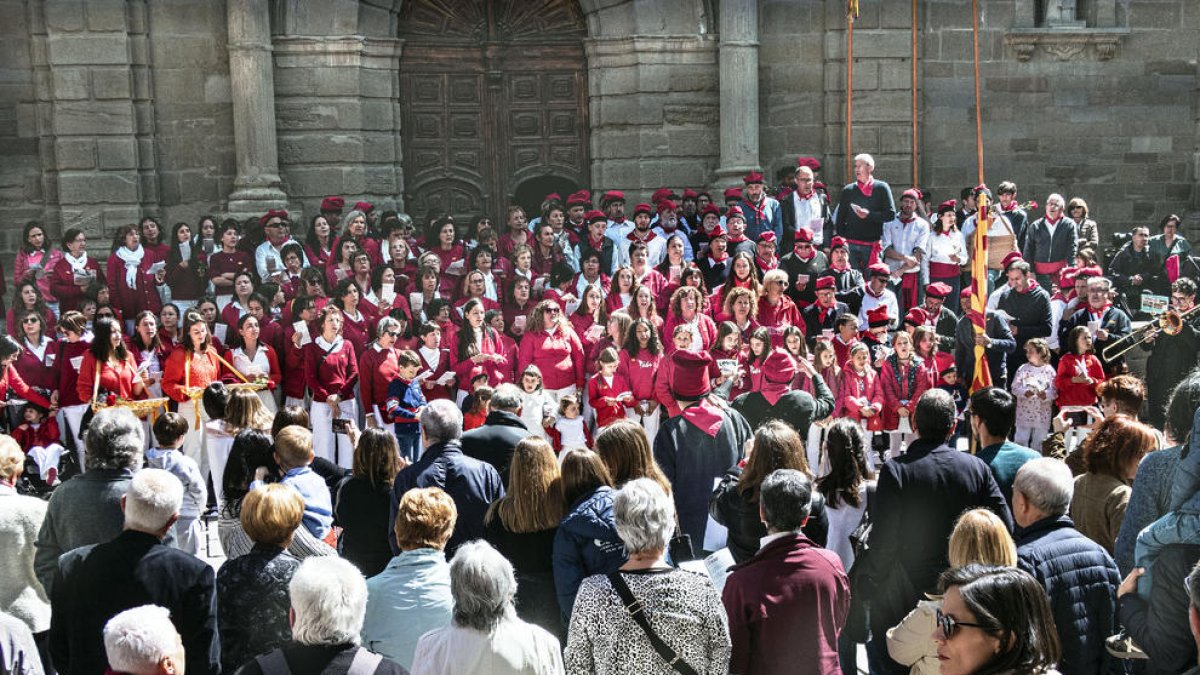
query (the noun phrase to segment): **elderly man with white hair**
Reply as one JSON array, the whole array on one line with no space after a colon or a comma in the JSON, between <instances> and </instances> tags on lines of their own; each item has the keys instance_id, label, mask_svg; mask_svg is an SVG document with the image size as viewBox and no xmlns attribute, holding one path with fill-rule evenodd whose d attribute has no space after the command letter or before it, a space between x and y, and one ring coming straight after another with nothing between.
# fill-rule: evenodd
<instances>
[{"instance_id":1,"label":"elderly man with white hair","mask_svg":"<svg viewBox=\"0 0 1200 675\"><path fill-rule=\"evenodd\" d=\"M559 641L546 630L517 618L514 601L517 585L512 564L486 542L474 541L461 547L450 564L451 592L454 600L453 621L450 625L426 633L418 642L413 662L413 675L457 675L463 673L486 673L490 675L559 675L564 673Z\"/></svg>"},{"instance_id":2,"label":"elderly man with white hair","mask_svg":"<svg viewBox=\"0 0 1200 675\"><path fill-rule=\"evenodd\" d=\"M1108 656L1104 647L1104 639L1112 633L1117 591L1121 578L1115 562L1102 547L1078 531L1067 514L1073 496L1074 480L1070 469L1059 459L1041 458L1024 463L1017 472L1013 486L1013 515L1017 528L1018 566L1041 582L1048 594L1063 651L1060 669L1063 673L1090 673L1107 672Z\"/></svg>"},{"instance_id":3,"label":"elderly man with white hair","mask_svg":"<svg viewBox=\"0 0 1200 675\"><path fill-rule=\"evenodd\" d=\"M54 667L64 675L101 675L108 666L102 631L108 621L123 610L150 602L169 609L187 652L186 670L194 675L220 673L214 569L198 558L164 544L162 540L178 519L184 488L177 477L164 470L146 469L136 473L120 502L124 515L124 531L108 542L74 549L60 557L51 596L50 654Z\"/></svg>"},{"instance_id":4,"label":"elderly man with white hair","mask_svg":"<svg viewBox=\"0 0 1200 675\"><path fill-rule=\"evenodd\" d=\"M170 613L166 608L150 604L123 611L108 621L103 630L103 640L110 671L123 675L183 675L185 671L185 651L181 637L171 621Z\"/></svg>"},{"instance_id":5,"label":"elderly man with white hair","mask_svg":"<svg viewBox=\"0 0 1200 675\"><path fill-rule=\"evenodd\" d=\"M289 582L291 609L292 642L261 655L248 662L236 672L241 675L407 675L405 668L360 646L360 635L365 615L368 593L365 579L353 564L341 558L329 556L306 558Z\"/></svg>"},{"instance_id":6,"label":"elderly man with white hair","mask_svg":"<svg viewBox=\"0 0 1200 675\"><path fill-rule=\"evenodd\" d=\"M1064 345L1068 343L1067 337L1072 329L1078 326L1087 327L1093 339L1093 348L1104 366L1106 375L1110 377L1121 373L1124 362L1124 356L1109 360L1104 359L1103 354L1106 347L1118 341L1132 332L1132 321L1126 312L1112 304L1112 282L1104 277L1092 277L1087 282L1087 292L1086 303L1068 317L1064 315L1060 323L1058 335L1060 344Z\"/></svg>"},{"instance_id":7,"label":"elderly man with white hair","mask_svg":"<svg viewBox=\"0 0 1200 675\"><path fill-rule=\"evenodd\" d=\"M110 540L122 531L124 520L119 502L128 489L134 473L141 468L146 439L142 424L130 411L122 408L110 408L97 413L87 429L85 436L87 463L83 474L62 484L52 495L36 541L35 572L48 593L51 589L59 555L78 547ZM168 543L175 541L173 533L168 533Z\"/></svg>"},{"instance_id":8,"label":"elderly man with white hair","mask_svg":"<svg viewBox=\"0 0 1200 675\"><path fill-rule=\"evenodd\" d=\"M1060 273L1064 268L1072 265L1079 246L1079 236L1078 227L1072 219L1064 217L1065 200L1058 194L1051 194L1046 200L1045 215L1028 226L1022 246L1022 257L1032 265L1039 285L1048 290L1058 281Z\"/></svg>"},{"instance_id":9,"label":"elderly man with white hair","mask_svg":"<svg viewBox=\"0 0 1200 675\"><path fill-rule=\"evenodd\" d=\"M884 224L896 218L895 202L889 185L873 177L875 162L871 155L863 153L854 158L854 181L843 188L834 216L836 230L834 234L844 238L848 241L851 268L865 270L873 257L882 262L881 242Z\"/></svg>"},{"instance_id":10,"label":"elderly man with white hair","mask_svg":"<svg viewBox=\"0 0 1200 675\"><path fill-rule=\"evenodd\" d=\"M409 490L415 488L438 487L445 491L454 500L458 515L454 531L446 545L447 558L453 556L458 547L468 541L484 538L484 517L490 504L505 494L500 475L492 465L464 454L461 439L463 435L463 416L461 410L450 400L441 399L429 402L420 418L424 451L419 459L399 472L393 483L389 523L389 538L394 555L402 552L394 538L394 526L399 499Z\"/></svg>"}]
</instances>

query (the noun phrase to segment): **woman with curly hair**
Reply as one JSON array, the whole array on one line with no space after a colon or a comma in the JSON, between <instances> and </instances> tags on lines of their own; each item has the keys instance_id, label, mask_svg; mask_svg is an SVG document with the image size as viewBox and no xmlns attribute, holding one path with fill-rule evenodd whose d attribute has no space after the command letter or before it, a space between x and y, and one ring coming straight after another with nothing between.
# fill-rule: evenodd
<instances>
[{"instance_id":1,"label":"woman with curly hair","mask_svg":"<svg viewBox=\"0 0 1200 675\"><path fill-rule=\"evenodd\" d=\"M521 341L517 370L522 371L530 364L537 365L542 373L544 389L556 403L562 395L582 393L585 381L585 354L579 337L554 300L543 300L534 309L529 318L526 334Z\"/></svg>"},{"instance_id":2,"label":"woman with curly hair","mask_svg":"<svg viewBox=\"0 0 1200 675\"><path fill-rule=\"evenodd\" d=\"M1069 513L1078 530L1099 544L1112 554L1116 540L1132 490L1131 485L1141 459L1148 453L1158 448L1158 441L1151 428L1126 415L1115 415L1106 418L1094 428L1082 445L1086 472L1077 478Z\"/></svg>"},{"instance_id":3,"label":"woman with curly hair","mask_svg":"<svg viewBox=\"0 0 1200 675\"><path fill-rule=\"evenodd\" d=\"M618 372L630 385L635 405L625 409L628 418L642 425L647 436L652 439L656 436L661 418L661 408L655 393L655 378L663 357L663 347L657 330L652 322L642 317L634 320L625 342L620 351Z\"/></svg>"},{"instance_id":4,"label":"woman with curly hair","mask_svg":"<svg viewBox=\"0 0 1200 675\"><path fill-rule=\"evenodd\" d=\"M709 350L715 342L717 330L713 319L703 312L704 298L696 287L688 285L680 288L672 296L664 328L664 335L675 335L675 327L684 324L691 325L693 341L689 348L696 350ZM668 355L675 350L674 341L667 348Z\"/></svg>"}]
</instances>

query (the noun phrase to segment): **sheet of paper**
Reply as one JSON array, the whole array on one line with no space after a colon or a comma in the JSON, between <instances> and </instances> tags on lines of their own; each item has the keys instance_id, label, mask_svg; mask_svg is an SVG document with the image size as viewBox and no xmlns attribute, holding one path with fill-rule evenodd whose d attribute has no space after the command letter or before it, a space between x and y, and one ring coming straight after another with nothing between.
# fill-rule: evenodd
<instances>
[{"instance_id":1,"label":"sheet of paper","mask_svg":"<svg viewBox=\"0 0 1200 675\"><path fill-rule=\"evenodd\" d=\"M225 324L217 324L214 329L214 336L223 344L225 343L228 331L228 326Z\"/></svg>"},{"instance_id":2,"label":"sheet of paper","mask_svg":"<svg viewBox=\"0 0 1200 675\"><path fill-rule=\"evenodd\" d=\"M465 271L465 260L455 260L446 268L445 273L452 275L462 275Z\"/></svg>"},{"instance_id":3,"label":"sheet of paper","mask_svg":"<svg viewBox=\"0 0 1200 675\"><path fill-rule=\"evenodd\" d=\"M409 294L409 302L410 308L414 315L419 313L423 310L424 297L422 293L418 292Z\"/></svg>"},{"instance_id":4,"label":"sheet of paper","mask_svg":"<svg viewBox=\"0 0 1200 675\"><path fill-rule=\"evenodd\" d=\"M705 570L712 580L714 585L719 594L723 589L724 585L729 573L729 569L736 563L730 551L727 547L723 547L710 555L704 559L704 564Z\"/></svg>"},{"instance_id":5,"label":"sheet of paper","mask_svg":"<svg viewBox=\"0 0 1200 675\"><path fill-rule=\"evenodd\" d=\"M154 275L164 270L166 265L165 261L159 261L154 263L148 268L147 273L153 275Z\"/></svg>"},{"instance_id":6,"label":"sheet of paper","mask_svg":"<svg viewBox=\"0 0 1200 675\"><path fill-rule=\"evenodd\" d=\"M455 377L455 373L452 371L448 371L435 381L439 385L445 386L449 384Z\"/></svg>"},{"instance_id":7,"label":"sheet of paper","mask_svg":"<svg viewBox=\"0 0 1200 675\"><path fill-rule=\"evenodd\" d=\"M81 369L82 359L83 361L83 356L77 356L68 360L70 364L74 369L77 373Z\"/></svg>"},{"instance_id":8,"label":"sheet of paper","mask_svg":"<svg viewBox=\"0 0 1200 675\"><path fill-rule=\"evenodd\" d=\"M528 319L527 315L516 315L513 320L513 328L524 330L527 324Z\"/></svg>"},{"instance_id":9,"label":"sheet of paper","mask_svg":"<svg viewBox=\"0 0 1200 675\"><path fill-rule=\"evenodd\" d=\"M603 334L604 326L598 324L594 324L586 331L586 338L590 341L598 341Z\"/></svg>"},{"instance_id":10,"label":"sheet of paper","mask_svg":"<svg viewBox=\"0 0 1200 675\"><path fill-rule=\"evenodd\" d=\"M389 305L393 303L397 295L394 286L386 286L381 287L379 296L380 302L384 305Z\"/></svg>"},{"instance_id":11,"label":"sheet of paper","mask_svg":"<svg viewBox=\"0 0 1200 675\"><path fill-rule=\"evenodd\" d=\"M301 320L293 323L292 325L296 333L301 335L301 347L312 342L312 341L307 322Z\"/></svg>"}]
</instances>

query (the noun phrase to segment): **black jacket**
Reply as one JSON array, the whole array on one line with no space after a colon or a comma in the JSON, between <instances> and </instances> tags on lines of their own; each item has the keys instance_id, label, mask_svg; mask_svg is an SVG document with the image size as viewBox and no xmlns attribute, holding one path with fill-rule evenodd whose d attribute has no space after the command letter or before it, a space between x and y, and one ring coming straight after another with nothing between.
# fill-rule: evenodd
<instances>
[{"instance_id":1,"label":"black jacket","mask_svg":"<svg viewBox=\"0 0 1200 675\"><path fill-rule=\"evenodd\" d=\"M812 304L816 302L816 293L815 289L817 278L825 273L828 268L828 260L824 253L817 251L813 258L806 262L802 260L793 252L789 252L780 259L779 267L788 274L789 284L787 295L796 303ZM809 277L802 291L798 279L802 274ZM792 251L793 246L789 243L786 248L781 246L780 251Z\"/></svg>"},{"instance_id":2,"label":"black jacket","mask_svg":"<svg viewBox=\"0 0 1200 675\"><path fill-rule=\"evenodd\" d=\"M338 645L303 645L293 641L279 649L286 663L291 675L346 675L349 671L357 649L356 645L347 643ZM384 657L371 675L409 675L404 667ZM236 672L240 675L282 675L279 673L265 672L257 659L252 659Z\"/></svg>"},{"instance_id":3,"label":"black jacket","mask_svg":"<svg viewBox=\"0 0 1200 675\"><path fill-rule=\"evenodd\" d=\"M503 484L507 489L508 483L510 462L517 443L532 434L517 414L500 410L492 410L488 414L483 425L464 433L460 440L464 454L492 465L500 475Z\"/></svg>"},{"instance_id":4,"label":"black jacket","mask_svg":"<svg viewBox=\"0 0 1200 675\"><path fill-rule=\"evenodd\" d=\"M342 528L339 544L341 555L354 564L368 578L382 572L393 556L388 544L389 506L392 486L382 483L374 487L366 477L347 477L335 492L334 523Z\"/></svg>"},{"instance_id":5,"label":"black jacket","mask_svg":"<svg viewBox=\"0 0 1200 675\"><path fill-rule=\"evenodd\" d=\"M990 347L984 349L993 386L1007 389L1007 355L1016 350L1016 341L1009 328L1007 321L998 315L991 314L987 315L985 335L992 340ZM959 381L969 388L972 382L975 366L974 343L974 331L973 324L969 317L964 315L960 318L956 328L955 359Z\"/></svg>"},{"instance_id":6,"label":"black jacket","mask_svg":"<svg viewBox=\"0 0 1200 675\"><path fill-rule=\"evenodd\" d=\"M833 411L834 396L818 373L813 379L814 387L817 395L815 398L806 391L793 390L786 393L772 406L759 391L750 391L739 396L732 402L732 407L743 415L752 428L756 429L768 420L775 419L781 420L794 428L802 440L807 439L810 426L813 421L824 419Z\"/></svg>"},{"instance_id":7,"label":"black jacket","mask_svg":"<svg viewBox=\"0 0 1200 675\"><path fill-rule=\"evenodd\" d=\"M919 439L911 444L905 454L887 461L880 469L873 511L871 543L865 570L867 588L854 589L855 593L864 592L871 600L871 628L879 635L899 623L924 595L936 592L938 575L949 567L947 542L957 519L963 511L979 507L991 509L1012 529L1009 507L988 465L979 458L934 441Z\"/></svg>"},{"instance_id":8,"label":"black jacket","mask_svg":"<svg viewBox=\"0 0 1200 675\"><path fill-rule=\"evenodd\" d=\"M1149 251L1149 245L1140 253L1134 251L1131 241L1120 248L1109 263L1108 276L1119 291L1123 293L1133 306L1132 298L1139 297L1142 291L1169 295L1169 281L1165 275L1164 262ZM1132 277L1142 275L1142 281L1139 286L1132 283Z\"/></svg>"},{"instance_id":9,"label":"black jacket","mask_svg":"<svg viewBox=\"0 0 1200 675\"><path fill-rule=\"evenodd\" d=\"M812 304L802 310L802 315L805 321L805 333L808 338L810 348L822 335L822 331L827 329L836 331L836 321L842 315L850 312L849 307L844 303L835 300L834 311L822 319L823 309L817 304Z\"/></svg>"},{"instance_id":10,"label":"black jacket","mask_svg":"<svg viewBox=\"0 0 1200 675\"><path fill-rule=\"evenodd\" d=\"M1105 340L1095 339L1093 346L1094 352L1104 365L1106 373L1110 375L1115 374L1114 370L1124 363L1124 356L1108 361L1104 360L1103 353L1106 347L1132 332L1132 325L1129 316L1122 310L1114 306L1109 306L1101 315L1101 328L1109 333ZM1078 326L1087 326L1091 318L1090 308L1085 304L1068 318L1064 316L1060 324L1059 333L1060 344L1065 348L1068 343L1067 337L1072 329Z\"/></svg>"},{"instance_id":11,"label":"black jacket","mask_svg":"<svg viewBox=\"0 0 1200 675\"><path fill-rule=\"evenodd\" d=\"M766 527L760 520L758 500L749 498L738 490L738 483L743 470L736 466L725 475L713 494L709 506L709 512L714 520L728 529L727 545L736 562L741 563L753 557L760 547L760 539L768 535ZM809 519L802 529L805 535L822 548L826 545L829 524L823 495L814 489L811 498Z\"/></svg>"},{"instance_id":12,"label":"black jacket","mask_svg":"<svg viewBox=\"0 0 1200 675\"><path fill-rule=\"evenodd\" d=\"M186 670L197 675L210 675L220 673L215 576L213 569L199 558L165 545L154 535L126 529L110 542L73 549L60 558L51 599L50 653L55 669L64 675L102 675L109 667L101 633L107 621L124 610L147 604L156 604L169 610L186 652Z\"/></svg>"},{"instance_id":13,"label":"black jacket","mask_svg":"<svg viewBox=\"0 0 1200 675\"><path fill-rule=\"evenodd\" d=\"M1196 647L1190 631L1188 614L1189 608L1188 594L1184 591L1183 581L1200 559L1200 544L1166 546L1153 565L1152 586L1148 603L1135 593L1126 594L1118 600L1119 619L1127 632L1150 658L1146 663L1145 675L1161 675L1182 673L1197 663Z\"/></svg>"},{"instance_id":14,"label":"black jacket","mask_svg":"<svg viewBox=\"0 0 1200 675\"><path fill-rule=\"evenodd\" d=\"M1076 530L1070 518L1065 516L1046 518L1018 531L1016 540L1019 568L1031 574L1043 585L1048 595L1062 650L1059 671L1065 675L1080 675L1107 672L1109 658L1104 646L1104 639L1115 632L1114 619L1117 587L1122 579L1113 558L1100 546Z\"/></svg>"}]
</instances>

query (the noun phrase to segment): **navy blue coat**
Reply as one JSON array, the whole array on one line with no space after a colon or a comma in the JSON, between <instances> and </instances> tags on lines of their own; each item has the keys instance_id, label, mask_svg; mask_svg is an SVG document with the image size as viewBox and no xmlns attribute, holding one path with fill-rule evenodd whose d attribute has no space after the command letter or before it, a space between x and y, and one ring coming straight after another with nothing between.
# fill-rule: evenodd
<instances>
[{"instance_id":1,"label":"navy blue coat","mask_svg":"<svg viewBox=\"0 0 1200 675\"><path fill-rule=\"evenodd\" d=\"M614 489L604 486L576 502L561 523L555 535L552 555L554 580L564 626L568 625L579 586L586 577L616 571L626 560L623 543L617 534L613 506Z\"/></svg>"},{"instance_id":2,"label":"navy blue coat","mask_svg":"<svg viewBox=\"0 0 1200 675\"><path fill-rule=\"evenodd\" d=\"M1149 603L1136 593L1124 594L1118 601L1119 618L1127 633L1150 657L1145 663L1145 675L1162 675L1183 673L1196 664L1196 650L1189 626L1188 609L1188 595L1182 587L1182 581L1200 560L1200 544L1177 544L1165 547L1154 563Z\"/></svg>"},{"instance_id":3,"label":"navy blue coat","mask_svg":"<svg viewBox=\"0 0 1200 675\"><path fill-rule=\"evenodd\" d=\"M1109 657L1104 646L1104 639L1115 633L1114 618L1116 603L1116 590L1121 581L1120 573L1113 559L1103 548L1078 531L1068 516L1046 518L1018 531L1016 538L1019 568L1033 575L1047 591L1062 650L1059 670L1063 675L1107 673Z\"/></svg>"}]
</instances>

